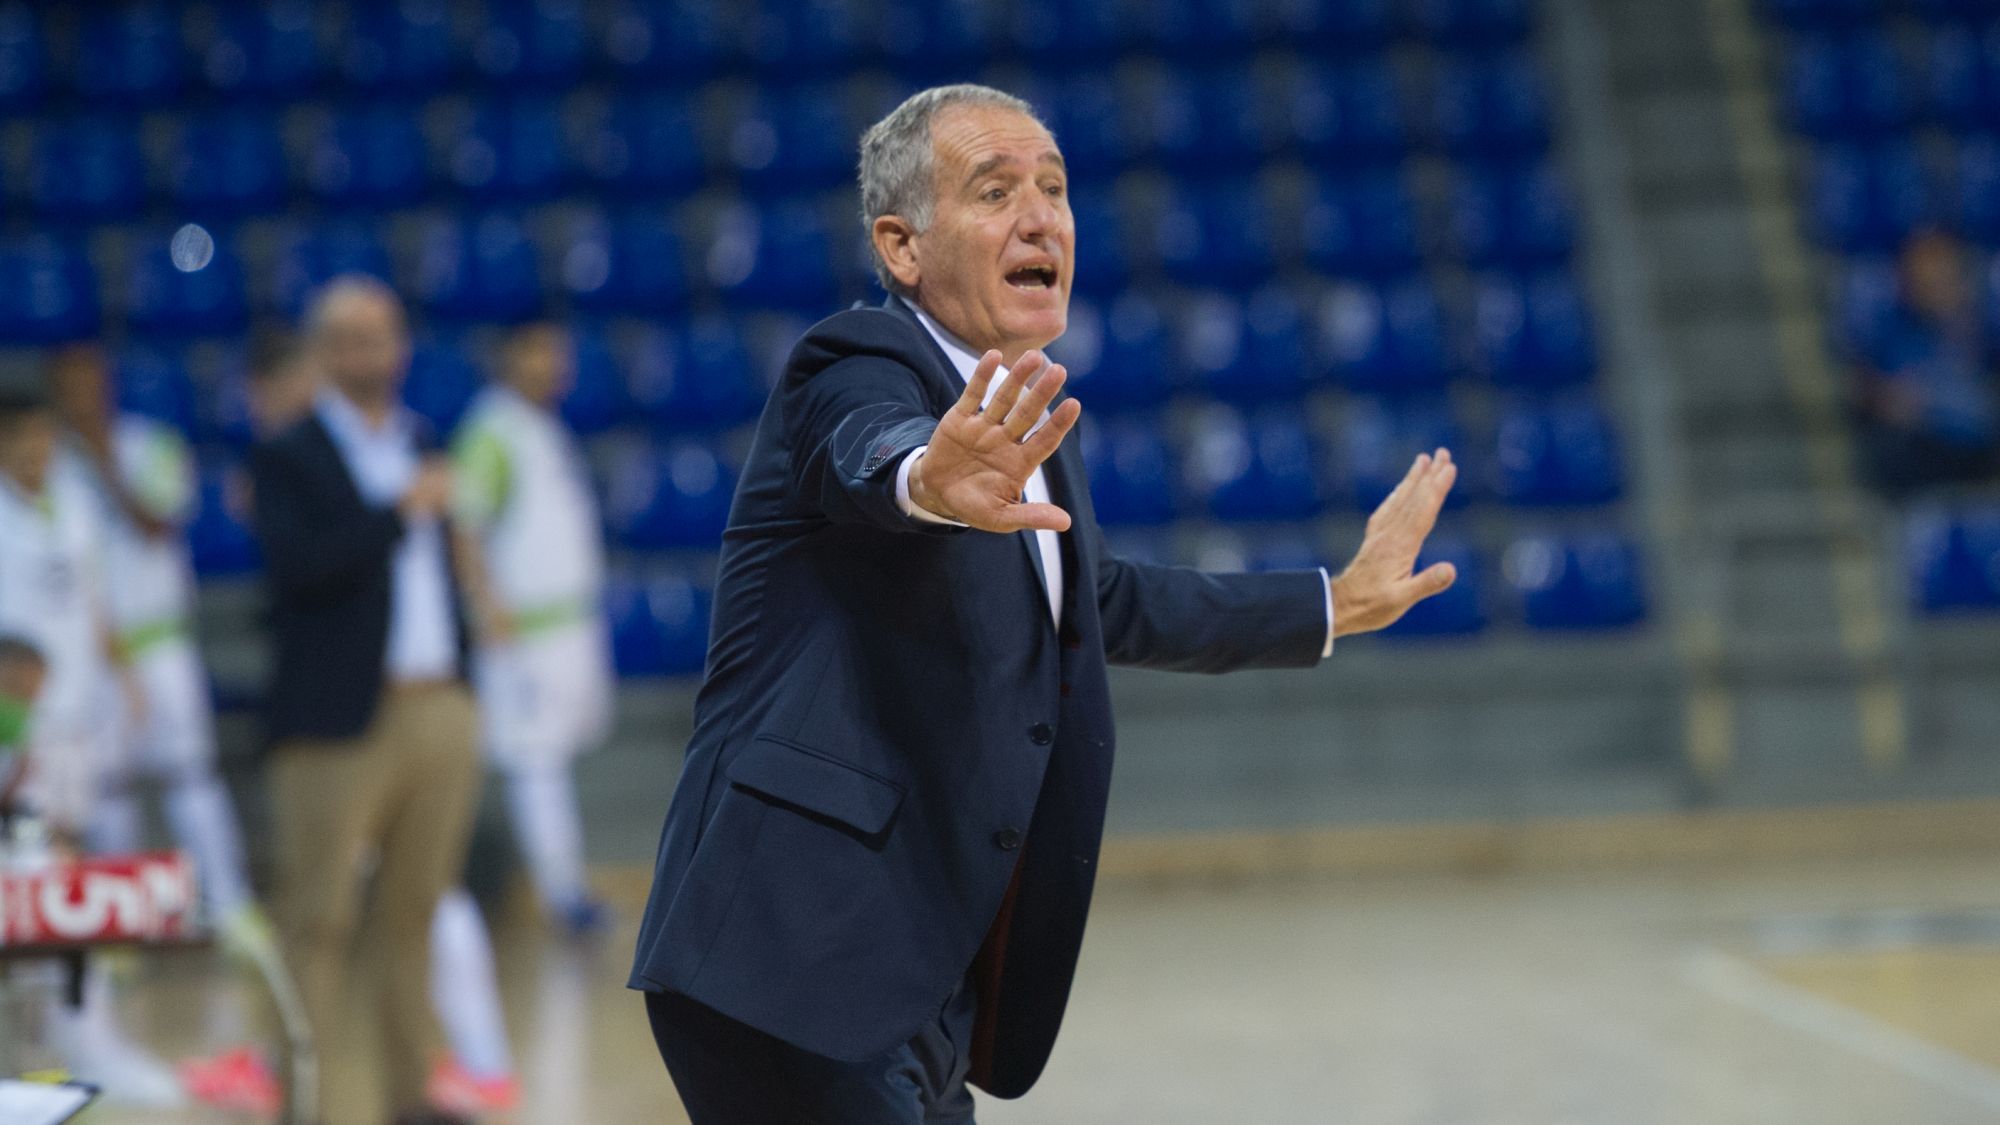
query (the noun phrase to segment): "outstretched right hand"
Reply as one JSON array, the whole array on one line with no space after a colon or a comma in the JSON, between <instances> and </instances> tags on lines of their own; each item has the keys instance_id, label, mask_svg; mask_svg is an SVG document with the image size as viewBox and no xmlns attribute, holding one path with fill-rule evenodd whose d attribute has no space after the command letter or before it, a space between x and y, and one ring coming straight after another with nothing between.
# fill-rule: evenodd
<instances>
[{"instance_id":1,"label":"outstretched right hand","mask_svg":"<svg viewBox=\"0 0 2000 1125\"><path fill-rule=\"evenodd\" d=\"M988 399L987 392L1002 359L999 351L988 351L979 362L960 399L937 425L928 447L910 468L910 499L928 511L985 531L1010 532L1029 529L1067 531L1071 522L1069 514L1055 504L1023 502L1022 493L1031 474L1058 448L1081 414L1081 404L1068 399L1042 423L1043 412L1067 379L1063 365L1050 363L1040 350L1024 353Z\"/></svg>"}]
</instances>

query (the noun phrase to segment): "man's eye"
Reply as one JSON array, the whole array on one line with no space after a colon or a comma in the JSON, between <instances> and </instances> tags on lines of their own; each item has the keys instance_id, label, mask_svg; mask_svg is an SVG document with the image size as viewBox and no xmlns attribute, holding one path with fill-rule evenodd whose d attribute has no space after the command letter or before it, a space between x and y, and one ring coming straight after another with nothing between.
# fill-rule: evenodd
<instances>
[{"instance_id":1,"label":"man's eye","mask_svg":"<svg viewBox=\"0 0 2000 1125\"><path fill-rule=\"evenodd\" d=\"M1050 184L1046 189L1047 194L1053 198L1060 198L1065 192L1065 185L1059 184Z\"/></svg>"},{"instance_id":2,"label":"man's eye","mask_svg":"<svg viewBox=\"0 0 2000 1125\"><path fill-rule=\"evenodd\" d=\"M982 198L988 201L996 202L1004 198L1005 194L1005 189L996 186L983 193Z\"/></svg>"}]
</instances>

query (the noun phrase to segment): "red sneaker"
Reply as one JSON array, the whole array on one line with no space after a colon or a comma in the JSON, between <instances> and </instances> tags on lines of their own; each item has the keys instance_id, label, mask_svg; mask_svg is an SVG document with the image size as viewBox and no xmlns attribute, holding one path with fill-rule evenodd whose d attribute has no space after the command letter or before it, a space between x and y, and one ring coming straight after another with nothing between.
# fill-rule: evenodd
<instances>
[{"instance_id":1,"label":"red sneaker","mask_svg":"<svg viewBox=\"0 0 2000 1125\"><path fill-rule=\"evenodd\" d=\"M275 1114L281 1109L282 1091L274 1074L258 1052L249 1047L241 1047L207 1059L187 1059L178 1064L178 1073L189 1095L201 1102L223 1109L252 1113L267 1117Z\"/></svg>"},{"instance_id":2,"label":"red sneaker","mask_svg":"<svg viewBox=\"0 0 2000 1125\"><path fill-rule=\"evenodd\" d=\"M427 1086L427 1096L434 1107L450 1113L465 1115L513 1110L520 1105L520 1088L518 1079L512 1075L481 1077L473 1074L454 1056L448 1056L434 1065Z\"/></svg>"}]
</instances>

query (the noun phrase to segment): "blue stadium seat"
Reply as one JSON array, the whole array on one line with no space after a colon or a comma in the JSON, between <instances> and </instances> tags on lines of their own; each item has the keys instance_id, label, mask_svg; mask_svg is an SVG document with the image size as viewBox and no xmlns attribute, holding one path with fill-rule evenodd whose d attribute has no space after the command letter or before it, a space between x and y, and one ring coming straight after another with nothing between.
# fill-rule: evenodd
<instances>
[{"instance_id":1,"label":"blue stadium seat","mask_svg":"<svg viewBox=\"0 0 2000 1125\"><path fill-rule=\"evenodd\" d=\"M703 671L713 596L708 587L678 574L660 574L649 578L616 569L606 579L606 613L611 624L614 665L620 677L693 676Z\"/></svg>"},{"instance_id":2,"label":"blue stadium seat","mask_svg":"<svg viewBox=\"0 0 2000 1125\"><path fill-rule=\"evenodd\" d=\"M1771 18L1785 27L1797 29L1823 29L1847 26L1879 20L1884 7L1880 0L1763 0L1763 6Z\"/></svg>"},{"instance_id":3,"label":"blue stadium seat","mask_svg":"<svg viewBox=\"0 0 2000 1125\"><path fill-rule=\"evenodd\" d=\"M1972 612L2000 614L2000 508L1989 504L1957 511L1929 505L1912 511L1904 532L1914 605L1926 613L1938 615Z\"/></svg>"},{"instance_id":4,"label":"blue stadium seat","mask_svg":"<svg viewBox=\"0 0 2000 1125\"><path fill-rule=\"evenodd\" d=\"M1525 621L1530 629L1545 631L1609 630L1636 625L1646 617L1646 601L1637 546L1617 533L1605 531L1566 536L1526 536L1510 544L1503 558L1503 567L1508 583L1520 600Z\"/></svg>"},{"instance_id":5,"label":"blue stadium seat","mask_svg":"<svg viewBox=\"0 0 2000 1125\"><path fill-rule=\"evenodd\" d=\"M657 212L642 210L609 219L599 214L583 216L569 232L560 265L562 284L574 308L587 312L660 317L684 306L689 292L677 227Z\"/></svg>"},{"instance_id":6,"label":"blue stadium seat","mask_svg":"<svg viewBox=\"0 0 2000 1125\"><path fill-rule=\"evenodd\" d=\"M247 355L241 346L228 345L225 349L213 381L205 390L196 388L196 440L204 446L219 447L238 453L248 449L257 439L256 421L252 407Z\"/></svg>"},{"instance_id":7,"label":"blue stadium seat","mask_svg":"<svg viewBox=\"0 0 2000 1125\"><path fill-rule=\"evenodd\" d=\"M1947 22L1932 30L1925 70L1929 78L1930 111L1947 126L1962 131L2000 129L2000 30Z\"/></svg>"},{"instance_id":8,"label":"blue stadium seat","mask_svg":"<svg viewBox=\"0 0 2000 1125\"><path fill-rule=\"evenodd\" d=\"M201 52L201 69L209 87L226 94L258 94L292 97L309 92L325 73L327 55L318 41L313 5L306 0L273 0L269 3L217 6L212 34Z\"/></svg>"},{"instance_id":9,"label":"blue stadium seat","mask_svg":"<svg viewBox=\"0 0 2000 1125\"><path fill-rule=\"evenodd\" d=\"M241 330L247 323L249 311L243 266L225 238L214 236L212 257L199 268L187 272L175 266L169 234L162 231L148 236L133 255L125 296L126 325L135 332L176 337L229 333Z\"/></svg>"},{"instance_id":10,"label":"blue stadium seat","mask_svg":"<svg viewBox=\"0 0 2000 1125\"><path fill-rule=\"evenodd\" d=\"M1561 174L1550 161L1538 161L1525 166L1482 171L1469 168L1460 174L1452 192L1450 225L1459 256L1474 266L1537 267L1566 261L1575 243L1575 206Z\"/></svg>"},{"instance_id":11,"label":"blue stadium seat","mask_svg":"<svg viewBox=\"0 0 2000 1125\"><path fill-rule=\"evenodd\" d=\"M1072 185L1070 202L1076 239L1074 249L1077 265L1072 277L1073 291L1100 295L1124 288L1130 278L1125 220L1107 188L1086 186L1080 189Z\"/></svg>"},{"instance_id":12,"label":"blue stadium seat","mask_svg":"<svg viewBox=\"0 0 2000 1125\"><path fill-rule=\"evenodd\" d=\"M1127 291L1112 302L1099 320L1088 302L1073 302L1070 321L1078 340L1060 340L1052 350L1071 372L1068 387L1090 412L1110 412L1157 405L1171 394L1177 369L1166 314L1157 301L1138 291ZM1076 353L1074 346L1095 330L1095 339L1088 355Z\"/></svg>"},{"instance_id":13,"label":"blue stadium seat","mask_svg":"<svg viewBox=\"0 0 2000 1125\"><path fill-rule=\"evenodd\" d=\"M1990 248L2000 247L2000 135L1982 135L1967 139L1960 147L1957 155L1955 184L1956 194L1955 218L1958 231L1968 239Z\"/></svg>"},{"instance_id":14,"label":"blue stadium seat","mask_svg":"<svg viewBox=\"0 0 2000 1125\"><path fill-rule=\"evenodd\" d=\"M587 160L592 176L602 183L655 203L662 195L686 194L701 185L705 172L695 121L685 97L671 92L650 92L625 96L615 102L605 125L589 145Z\"/></svg>"},{"instance_id":15,"label":"blue stadium seat","mask_svg":"<svg viewBox=\"0 0 2000 1125\"><path fill-rule=\"evenodd\" d=\"M603 27L602 54L622 71L639 75L667 77L679 82L695 83L713 75L731 58L732 46L722 15L722 0L616 0L610 6Z\"/></svg>"},{"instance_id":16,"label":"blue stadium seat","mask_svg":"<svg viewBox=\"0 0 2000 1125\"><path fill-rule=\"evenodd\" d=\"M1215 398L1242 403L1299 398L1307 391L1320 369L1311 352L1304 314L1296 297L1276 286L1262 288L1245 301L1217 294L1196 299L1183 310L1181 342L1185 365Z\"/></svg>"},{"instance_id":17,"label":"blue stadium seat","mask_svg":"<svg viewBox=\"0 0 2000 1125\"><path fill-rule=\"evenodd\" d=\"M467 353L463 341L452 335L432 332L414 340L402 393L403 400L410 409L428 421L441 440L453 432L484 384L480 373Z\"/></svg>"},{"instance_id":18,"label":"blue stadium seat","mask_svg":"<svg viewBox=\"0 0 2000 1125\"><path fill-rule=\"evenodd\" d=\"M1316 517L1324 506L1316 444L1296 410L1274 410L1250 418L1224 407L1216 407L1200 417L1185 457L1191 484L1210 515L1225 522L1301 520Z\"/></svg>"},{"instance_id":19,"label":"blue stadium seat","mask_svg":"<svg viewBox=\"0 0 2000 1125\"><path fill-rule=\"evenodd\" d=\"M262 566L260 550L251 528L239 517L234 497L244 495L239 482L245 483L241 469L226 462L205 461L199 468L197 509L186 533L195 571L201 578L226 578L256 573Z\"/></svg>"},{"instance_id":20,"label":"blue stadium seat","mask_svg":"<svg viewBox=\"0 0 2000 1125\"><path fill-rule=\"evenodd\" d=\"M1415 564L1416 572L1439 563L1451 563L1458 573L1454 585L1446 591L1416 604L1398 621L1383 632L1384 637L1403 639L1430 638L1462 638L1477 635L1487 627L1488 619L1484 596L1484 569L1481 557L1473 544L1462 536L1441 530L1429 539Z\"/></svg>"},{"instance_id":21,"label":"blue stadium seat","mask_svg":"<svg viewBox=\"0 0 2000 1125\"><path fill-rule=\"evenodd\" d=\"M726 430L755 418L769 394L750 358L739 323L729 317L705 313L670 329L650 325L636 334L628 368L631 401L654 427L671 432L706 432Z\"/></svg>"},{"instance_id":22,"label":"blue stadium seat","mask_svg":"<svg viewBox=\"0 0 2000 1125\"><path fill-rule=\"evenodd\" d=\"M1796 130L1824 141L1897 132L1911 121L1917 103L1896 48L1885 31L1877 29L1831 35L1811 34L1798 36L1790 46L1781 82L1788 115Z\"/></svg>"},{"instance_id":23,"label":"blue stadium seat","mask_svg":"<svg viewBox=\"0 0 2000 1125\"><path fill-rule=\"evenodd\" d=\"M2000 0L1904 0L1903 6L1923 20L1932 24L1952 22L1967 24L1976 24L2000 18ZM1844 0L1848 5L1860 7L1866 17L1879 15L1879 0Z\"/></svg>"},{"instance_id":24,"label":"blue stadium seat","mask_svg":"<svg viewBox=\"0 0 2000 1125\"><path fill-rule=\"evenodd\" d=\"M278 310L290 319L300 317L312 292L333 278L348 274L369 275L385 282L393 280L390 258L373 224L346 218L330 222L302 221L280 237L280 246L271 281L271 294Z\"/></svg>"},{"instance_id":25,"label":"blue stadium seat","mask_svg":"<svg viewBox=\"0 0 2000 1125\"><path fill-rule=\"evenodd\" d=\"M1336 440L1335 479L1345 501L1361 513L1373 512L1405 476L1418 455L1449 447L1460 466L1460 479L1446 502L1451 507L1463 506L1477 489L1478 480L1465 459L1472 454L1448 403L1439 397L1404 401L1359 397L1350 400L1341 416Z\"/></svg>"},{"instance_id":26,"label":"blue stadium seat","mask_svg":"<svg viewBox=\"0 0 2000 1125\"><path fill-rule=\"evenodd\" d=\"M33 108L45 96L47 85L47 49L34 7L20 0L0 4L0 110L23 110Z\"/></svg>"},{"instance_id":27,"label":"blue stadium seat","mask_svg":"<svg viewBox=\"0 0 2000 1125\"><path fill-rule=\"evenodd\" d=\"M1135 21L1140 49L1176 60L1208 61L1220 56L1244 52L1259 37L1260 4L1255 0L1152 0L1144 5L1145 18Z\"/></svg>"},{"instance_id":28,"label":"blue stadium seat","mask_svg":"<svg viewBox=\"0 0 2000 1125\"><path fill-rule=\"evenodd\" d=\"M838 282L833 259L833 240L821 208L812 201L793 199L761 208L745 204L730 208L719 221L715 239L706 256L711 280L722 294L740 306L796 310L824 317L836 311Z\"/></svg>"},{"instance_id":29,"label":"blue stadium seat","mask_svg":"<svg viewBox=\"0 0 2000 1125\"><path fill-rule=\"evenodd\" d=\"M258 114L238 111L227 112L185 122L169 164L167 177L175 204L199 215L238 215L269 211L282 206L286 199L288 162L276 121Z\"/></svg>"},{"instance_id":30,"label":"blue stadium seat","mask_svg":"<svg viewBox=\"0 0 2000 1125\"><path fill-rule=\"evenodd\" d=\"M1447 353L1444 314L1436 292L1425 278L1414 276L1378 284L1343 283L1331 290L1320 309L1320 329L1335 376L1351 389L1369 393L1398 394L1433 391L1444 386L1454 373Z\"/></svg>"},{"instance_id":31,"label":"blue stadium seat","mask_svg":"<svg viewBox=\"0 0 2000 1125\"><path fill-rule=\"evenodd\" d=\"M1257 181L1245 178L1218 182L1199 191L1172 191L1154 219L1158 256L1170 279L1189 285L1239 287L1253 284L1268 277L1276 267L1274 225L1269 206Z\"/></svg>"},{"instance_id":32,"label":"blue stadium seat","mask_svg":"<svg viewBox=\"0 0 2000 1125\"><path fill-rule=\"evenodd\" d=\"M1871 147L1822 146L1811 162L1806 205L1814 235L1826 247L1850 253L1893 252L1910 232L1936 215L1936 203L1919 154L1913 142L1902 140Z\"/></svg>"},{"instance_id":33,"label":"blue stadium seat","mask_svg":"<svg viewBox=\"0 0 2000 1125\"><path fill-rule=\"evenodd\" d=\"M397 0L356 6L350 12L345 39L338 54L342 78L352 86L364 89L428 90L445 86L461 73L466 57L455 33L449 0Z\"/></svg>"},{"instance_id":34,"label":"blue stadium seat","mask_svg":"<svg viewBox=\"0 0 2000 1125\"><path fill-rule=\"evenodd\" d=\"M623 379L613 351L600 330L589 324L574 324L570 328L575 368L573 383L561 402L560 411L567 424L579 434L587 437L606 432L623 421L630 404Z\"/></svg>"},{"instance_id":35,"label":"blue stadium seat","mask_svg":"<svg viewBox=\"0 0 2000 1125\"><path fill-rule=\"evenodd\" d=\"M1515 506L1590 505L1614 502L1623 492L1623 473L1616 435L1608 418L1596 404L1579 396L1547 402L1517 401L1504 410L1498 425L1494 456L1495 490L1500 499Z\"/></svg>"},{"instance_id":36,"label":"blue stadium seat","mask_svg":"<svg viewBox=\"0 0 2000 1125\"><path fill-rule=\"evenodd\" d=\"M604 510L613 537L621 546L637 550L712 548L718 546L733 496L735 471L714 447L699 441L685 439L659 445L643 444L624 449L612 458Z\"/></svg>"},{"instance_id":37,"label":"blue stadium seat","mask_svg":"<svg viewBox=\"0 0 2000 1125\"><path fill-rule=\"evenodd\" d=\"M1527 38L1533 27L1533 14L1531 0L1417 0L1410 8L1411 30L1418 36L1440 46L1463 49L1514 45Z\"/></svg>"},{"instance_id":38,"label":"blue stadium seat","mask_svg":"<svg viewBox=\"0 0 2000 1125\"><path fill-rule=\"evenodd\" d=\"M1377 55L1396 34L1395 0L1343 0L1339 3L1327 3L1322 0L1278 0L1271 7L1283 39L1312 47L1321 52L1342 52L1365 58Z\"/></svg>"},{"instance_id":39,"label":"blue stadium seat","mask_svg":"<svg viewBox=\"0 0 2000 1125\"><path fill-rule=\"evenodd\" d=\"M1900 283L1894 259L1885 257L1853 258L1845 262L1835 299L1837 341L1847 358L1852 361L1873 362L1880 352L1883 336L1899 300Z\"/></svg>"},{"instance_id":40,"label":"blue stadium seat","mask_svg":"<svg viewBox=\"0 0 2000 1125\"><path fill-rule=\"evenodd\" d=\"M1344 168L1355 162L1400 160L1410 145L1404 94L1386 57L1363 56L1337 63L1302 66L1285 101L1285 115L1292 140L1322 166Z\"/></svg>"},{"instance_id":41,"label":"blue stadium seat","mask_svg":"<svg viewBox=\"0 0 2000 1125\"><path fill-rule=\"evenodd\" d=\"M747 101L726 138L729 158L747 185L762 193L778 195L835 186L852 179L859 132L847 117L839 88L833 85L804 86L778 95L762 94ZM678 143L687 143L692 139L684 136Z\"/></svg>"},{"instance_id":42,"label":"blue stadium seat","mask_svg":"<svg viewBox=\"0 0 2000 1125\"><path fill-rule=\"evenodd\" d=\"M1533 56L1523 49L1478 56L1457 56L1441 61L1430 97L1430 121L1436 141L1452 155L1489 159L1514 157L1538 153L1547 147L1550 136L1550 115L1541 77Z\"/></svg>"},{"instance_id":43,"label":"blue stadium seat","mask_svg":"<svg viewBox=\"0 0 2000 1125\"><path fill-rule=\"evenodd\" d=\"M1328 178L1318 181L1307 204L1301 237L1307 262L1320 270L1346 276L1381 276L1408 272L1421 261L1416 208L1399 172L1379 168L1345 181Z\"/></svg>"},{"instance_id":44,"label":"blue stadium seat","mask_svg":"<svg viewBox=\"0 0 2000 1125\"><path fill-rule=\"evenodd\" d=\"M1127 111L1118 86L1109 72L1085 67L1051 90L1045 119L1063 151L1067 167L1074 178L1085 181L1101 179L1122 171L1138 159L1146 132L1128 125Z\"/></svg>"},{"instance_id":45,"label":"blue stadium seat","mask_svg":"<svg viewBox=\"0 0 2000 1125\"><path fill-rule=\"evenodd\" d=\"M1141 152L1147 157L1184 173L1216 168L1226 157L1210 150L1203 129L1203 111L1207 91L1198 91L1182 74L1162 69L1125 84L1124 94L1128 104L1125 119L1140 129L1145 141Z\"/></svg>"},{"instance_id":46,"label":"blue stadium seat","mask_svg":"<svg viewBox=\"0 0 2000 1125\"><path fill-rule=\"evenodd\" d=\"M1297 525L1268 525L1251 529L1245 560L1245 569L1251 572L1267 573L1272 571L1305 570L1331 567L1326 554L1320 545L1317 526L1311 522Z\"/></svg>"},{"instance_id":47,"label":"blue stadium seat","mask_svg":"<svg viewBox=\"0 0 2000 1125\"><path fill-rule=\"evenodd\" d=\"M1162 420L1156 416L1118 417L1100 421L1095 415L1083 426L1079 441L1089 476L1091 495L1098 521L1108 526L1160 526L1172 522L1178 514L1176 495L1178 475L1174 454L1162 437Z\"/></svg>"},{"instance_id":48,"label":"blue stadium seat","mask_svg":"<svg viewBox=\"0 0 2000 1125\"><path fill-rule=\"evenodd\" d=\"M1978 302L1982 313L1982 319L1989 363L2000 366L2000 254L1988 259L1975 281Z\"/></svg>"},{"instance_id":49,"label":"blue stadium seat","mask_svg":"<svg viewBox=\"0 0 2000 1125\"><path fill-rule=\"evenodd\" d=\"M118 407L122 411L140 415L171 426L190 439L196 435L199 424L196 387L182 357L174 351L152 344L128 344L114 356L113 365Z\"/></svg>"},{"instance_id":50,"label":"blue stadium seat","mask_svg":"<svg viewBox=\"0 0 2000 1125\"><path fill-rule=\"evenodd\" d=\"M1019 0L1007 7L1006 33L1013 49L1023 55L1057 60L1070 64L1104 60L1126 48L1139 45L1134 22L1125 19L1121 5L1114 3L1079 4L1058 0Z\"/></svg>"},{"instance_id":51,"label":"blue stadium seat","mask_svg":"<svg viewBox=\"0 0 2000 1125\"><path fill-rule=\"evenodd\" d=\"M394 207L419 201L430 187L430 159L416 106L380 103L338 112L328 128L314 139L308 158L307 178L315 194L335 206Z\"/></svg>"},{"instance_id":52,"label":"blue stadium seat","mask_svg":"<svg viewBox=\"0 0 2000 1125\"><path fill-rule=\"evenodd\" d=\"M768 6L749 25L745 42L753 64L764 73L789 78L846 74L861 58L869 36L857 0L793 0L789 3Z\"/></svg>"},{"instance_id":53,"label":"blue stadium seat","mask_svg":"<svg viewBox=\"0 0 2000 1125\"><path fill-rule=\"evenodd\" d=\"M185 47L179 30L179 11L168 5L149 1L95 6L85 12L79 30L71 85L86 98L150 105L171 98L183 83Z\"/></svg>"},{"instance_id":54,"label":"blue stadium seat","mask_svg":"<svg viewBox=\"0 0 2000 1125\"><path fill-rule=\"evenodd\" d=\"M37 233L0 249L0 338L22 343L43 344L65 342L97 334L101 316L98 281L88 257L73 241Z\"/></svg>"},{"instance_id":55,"label":"blue stadium seat","mask_svg":"<svg viewBox=\"0 0 2000 1125\"><path fill-rule=\"evenodd\" d=\"M923 86L965 74L991 54L995 41L992 6L979 0L887 0L881 5L877 31L877 46L883 51L894 74Z\"/></svg>"},{"instance_id":56,"label":"blue stadium seat","mask_svg":"<svg viewBox=\"0 0 2000 1125\"><path fill-rule=\"evenodd\" d=\"M583 0L487 0L484 24L470 44L474 68L488 80L507 83L541 83L569 78L581 72L587 61L590 44Z\"/></svg>"},{"instance_id":57,"label":"blue stadium seat","mask_svg":"<svg viewBox=\"0 0 2000 1125\"><path fill-rule=\"evenodd\" d=\"M511 215L495 212L475 217L442 216L428 222L421 232L413 298L434 316L461 321L518 322L540 313L543 304L535 249L520 221Z\"/></svg>"},{"instance_id":58,"label":"blue stadium seat","mask_svg":"<svg viewBox=\"0 0 2000 1125\"><path fill-rule=\"evenodd\" d=\"M145 180L137 130L124 121L101 118L43 120L36 129L36 150L30 166L29 201L43 217L68 220L123 220L135 215L144 200Z\"/></svg>"},{"instance_id":59,"label":"blue stadium seat","mask_svg":"<svg viewBox=\"0 0 2000 1125\"><path fill-rule=\"evenodd\" d=\"M547 200L570 186L574 167L559 103L551 98L527 98L478 106L468 126L453 139L447 157L447 169L452 182L478 202Z\"/></svg>"},{"instance_id":60,"label":"blue stadium seat","mask_svg":"<svg viewBox=\"0 0 2000 1125\"><path fill-rule=\"evenodd\" d=\"M1596 370L1597 356L1593 327L1586 299L1574 277L1566 271L1551 271L1528 277L1496 273L1477 280L1473 300L1473 331L1479 366L1489 380L1503 387L1532 389L1557 387L1588 381Z\"/></svg>"}]
</instances>

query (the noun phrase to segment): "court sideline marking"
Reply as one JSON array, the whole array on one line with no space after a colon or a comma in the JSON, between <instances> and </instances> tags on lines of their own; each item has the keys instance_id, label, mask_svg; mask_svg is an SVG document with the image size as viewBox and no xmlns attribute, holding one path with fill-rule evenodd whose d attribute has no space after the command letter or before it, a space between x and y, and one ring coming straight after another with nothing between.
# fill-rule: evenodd
<instances>
[{"instance_id":1,"label":"court sideline marking","mask_svg":"<svg viewBox=\"0 0 2000 1125\"><path fill-rule=\"evenodd\" d=\"M1848 1007L1779 980L1739 958L1709 946L1692 953L1684 969L1684 979L1705 993L1762 1015L1768 1019L1957 1094L1984 1107L2000 1112L2000 1071Z\"/></svg>"}]
</instances>

